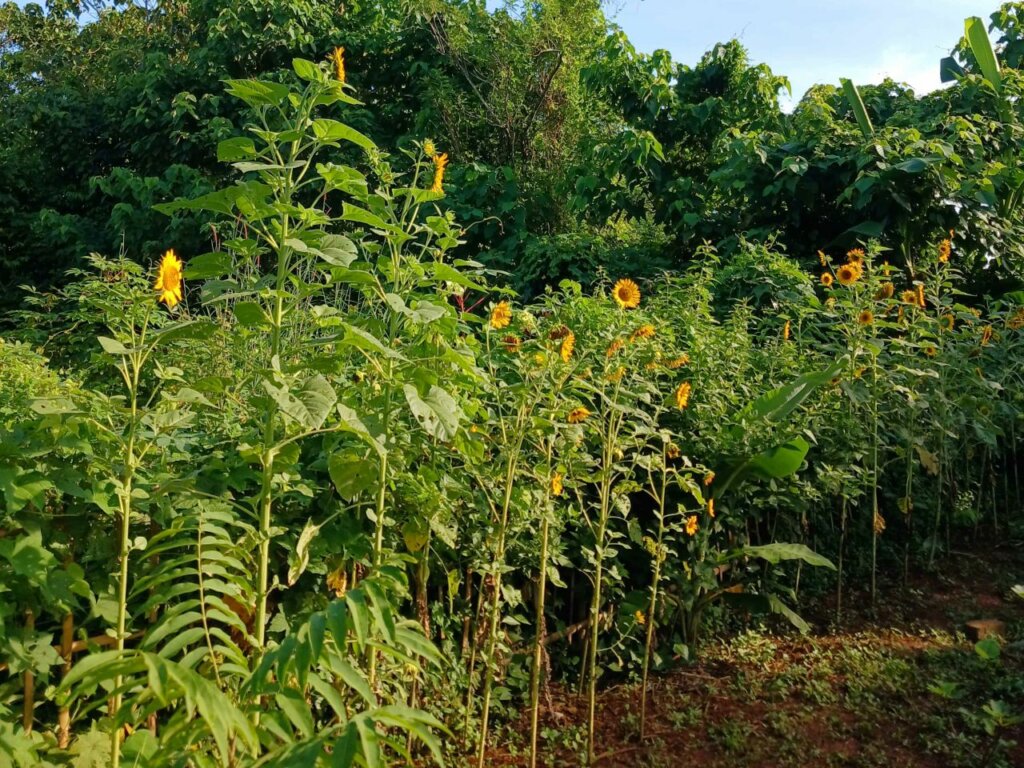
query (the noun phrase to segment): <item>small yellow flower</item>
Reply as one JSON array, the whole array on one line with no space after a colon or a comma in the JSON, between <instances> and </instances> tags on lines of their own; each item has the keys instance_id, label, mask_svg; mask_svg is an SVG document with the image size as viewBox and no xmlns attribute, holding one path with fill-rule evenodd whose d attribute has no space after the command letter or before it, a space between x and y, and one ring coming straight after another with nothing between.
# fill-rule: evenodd
<instances>
[{"instance_id":1,"label":"small yellow flower","mask_svg":"<svg viewBox=\"0 0 1024 768\"><path fill-rule=\"evenodd\" d=\"M568 415L567 420L569 424L579 424L586 420L592 413L586 408L581 406L573 409Z\"/></svg>"},{"instance_id":2,"label":"small yellow flower","mask_svg":"<svg viewBox=\"0 0 1024 768\"><path fill-rule=\"evenodd\" d=\"M443 193L443 184L446 167L448 163L448 155L445 153L434 155L432 159L434 166L434 177L431 191L435 193Z\"/></svg>"},{"instance_id":3,"label":"small yellow flower","mask_svg":"<svg viewBox=\"0 0 1024 768\"><path fill-rule=\"evenodd\" d=\"M703 480L704 487L708 487L714 482L715 476L715 471L709 471L705 476Z\"/></svg>"},{"instance_id":4,"label":"small yellow flower","mask_svg":"<svg viewBox=\"0 0 1024 768\"><path fill-rule=\"evenodd\" d=\"M828 272L822 274L820 279L823 286L829 288L833 286L834 282L834 278L832 274Z\"/></svg>"},{"instance_id":5,"label":"small yellow flower","mask_svg":"<svg viewBox=\"0 0 1024 768\"><path fill-rule=\"evenodd\" d=\"M836 273L836 277L843 286L851 286L861 277L862 273L860 266L854 263L849 263L839 267Z\"/></svg>"},{"instance_id":6,"label":"small yellow flower","mask_svg":"<svg viewBox=\"0 0 1024 768\"><path fill-rule=\"evenodd\" d=\"M857 319L859 324L863 326L868 326L872 325L874 321L874 317L873 313L869 310L862 310L859 314Z\"/></svg>"},{"instance_id":7,"label":"small yellow flower","mask_svg":"<svg viewBox=\"0 0 1024 768\"><path fill-rule=\"evenodd\" d=\"M569 363L573 354L575 346L576 338L573 332L569 331L562 339L560 347L560 357L564 363Z\"/></svg>"},{"instance_id":8,"label":"small yellow flower","mask_svg":"<svg viewBox=\"0 0 1024 768\"><path fill-rule=\"evenodd\" d=\"M559 496L563 493L563 474L557 472L551 477L550 486L552 495Z\"/></svg>"},{"instance_id":9,"label":"small yellow flower","mask_svg":"<svg viewBox=\"0 0 1024 768\"><path fill-rule=\"evenodd\" d=\"M695 514L688 517L686 525L686 534L692 537L696 535L699 525L698 517Z\"/></svg>"},{"instance_id":10,"label":"small yellow flower","mask_svg":"<svg viewBox=\"0 0 1024 768\"><path fill-rule=\"evenodd\" d=\"M547 359L545 354L542 352L536 352L533 357L533 361L537 366L541 366L545 364Z\"/></svg>"},{"instance_id":11,"label":"small yellow flower","mask_svg":"<svg viewBox=\"0 0 1024 768\"><path fill-rule=\"evenodd\" d=\"M714 498L710 498L707 502L707 509L708 513L711 518L715 518L715 511Z\"/></svg>"},{"instance_id":12,"label":"small yellow flower","mask_svg":"<svg viewBox=\"0 0 1024 768\"><path fill-rule=\"evenodd\" d=\"M791 320L786 320L783 328L782 337L784 341L788 341L790 337L791 327Z\"/></svg>"},{"instance_id":13,"label":"small yellow flower","mask_svg":"<svg viewBox=\"0 0 1024 768\"><path fill-rule=\"evenodd\" d=\"M640 304L641 295L638 287L636 283L629 279L620 279L615 284L613 290L613 297L616 303L622 309L636 308Z\"/></svg>"},{"instance_id":14,"label":"small yellow flower","mask_svg":"<svg viewBox=\"0 0 1024 768\"><path fill-rule=\"evenodd\" d=\"M682 382L677 388L675 392L675 399L677 407L681 410L687 408L692 390L691 382Z\"/></svg>"},{"instance_id":15,"label":"small yellow flower","mask_svg":"<svg viewBox=\"0 0 1024 768\"><path fill-rule=\"evenodd\" d=\"M635 620L638 625L643 626L646 624L646 616L641 610L637 610L634 615Z\"/></svg>"},{"instance_id":16,"label":"small yellow flower","mask_svg":"<svg viewBox=\"0 0 1024 768\"><path fill-rule=\"evenodd\" d=\"M423 151L426 156L432 159L437 153L435 142L431 139L426 139L423 144Z\"/></svg>"},{"instance_id":17,"label":"small yellow flower","mask_svg":"<svg viewBox=\"0 0 1024 768\"><path fill-rule=\"evenodd\" d=\"M346 80L344 53L345 49L342 47L336 47L329 56L329 58L334 68L336 80L343 84Z\"/></svg>"},{"instance_id":18,"label":"small yellow flower","mask_svg":"<svg viewBox=\"0 0 1024 768\"><path fill-rule=\"evenodd\" d=\"M938 249L938 260L942 263L948 263L950 258L952 245L951 240L945 239L940 242Z\"/></svg>"},{"instance_id":19,"label":"small yellow flower","mask_svg":"<svg viewBox=\"0 0 1024 768\"><path fill-rule=\"evenodd\" d=\"M183 299L182 286L182 263L172 249L165 252L159 267L157 279L154 286L154 290L159 291L160 295L158 301L165 303L168 308L173 308Z\"/></svg>"},{"instance_id":20,"label":"small yellow flower","mask_svg":"<svg viewBox=\"0 0 1024 768\"><path fill-rule=\"evenodd\" d=\"M508 301L502 301L493 307L490 317L490 325L493 329L498 330L508 327L511 323L512 313L511 307Z\"/></svg>"},{"instance_id":21,"label":"small yellow flower","mask_svg":"<svg viewBox=\"0 0 1024 768\"><path fill-rule=\"evenodd\" d=\"M643 324L632 333L631 340L632 341L639 339L645 339L654 337L656 333L656 330L654 326L649 324Z\"/></svg>"},{"instance_id":22,"label":"small yellow flower","mask_svg":"<svg viewBox=\"0 0 1024 768\"><path fill-rule=\"evenodd\" d=\"M890 299L893 297L895 289L894 284L890 282L885 282L880 287L875 296L875 300L885 300Z\"/></svg>"}]
</instances>

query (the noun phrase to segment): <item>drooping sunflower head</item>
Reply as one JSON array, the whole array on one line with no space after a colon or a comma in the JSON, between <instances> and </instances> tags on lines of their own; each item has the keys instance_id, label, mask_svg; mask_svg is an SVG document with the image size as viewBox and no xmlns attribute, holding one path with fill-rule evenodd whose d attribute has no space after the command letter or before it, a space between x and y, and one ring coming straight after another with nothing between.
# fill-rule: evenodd
<instances>
[{"instance_id":1,"label":"drooping sunflower head","mask_svg":"<svg viewBox=\"0 0 1024 768\"><path fill-rule=\"evenodd\" d=\"M329 55L329 59L334 68L335 79L343 85L346 81L346 77L344 55L345 50L344 47L336 47Z\"/></svg>"},{"instance_id":2,"label":"drooping sunflower head","mask_svg":"<svg viewBox=\"0 0 1024 768\"><path fill-rule=\"evenodd\" d=\"M519 352L521 347L521 338L513 333L504 337L503 343L507 351L514 354Z\"/></svg>"},{"instance_id":3,"label":"drooping sunflower head","mask_svg":"<svg viewBox=\"0 0 1024 768\"><path fill-rule=\"evenodd\" d=\"M617 305L622 309L630 309L639 306L641 295L638 286L633 280L623 278L617 281L613 288L613 298Z\"/></svg>"},{"instance_id":4,"label":"drooping sunflower head","mask_svg":"<svg viewBox=\"0 0 1024 768\"><path fill-rule=\"evenodd\" d=\"M668 361L666 364L667 368L674 370L689 364L690 358L688 354L684 353L678 357Z\"/></svg>"},{"instance_id":5,"label":"drooping sunflower head","mask_svg":"<svg viewBox=\"0 0 1024 768\"><path fill-rule=\"evenodd\" d=\"M843 286L850 286L857 282L862 274L862 268L857 264L853 263L849 263L839 267L836 271L836 277Z\"/></svg>"},{"instance_id":6,"label":"drooping sunflower head","mask_svg":"<svg viewBox=\"0 0 1024 768\"><path fill-rule=\"evenodd\" d=\"M893 297L895 289L894 284L890 282L885 282L880 287L875 296L876 300L885 300L890 299Z\"/></svg>"},{"instance_id":7,"label":"drooping sunflower head","mask_svg":"<svg viewBox=\"0 0 1024 768\"><path fill-rule=\"evenodd\" d=\"M790 337L791 331L791 321L787 319L785 322L782 333L782 337L784 341L788 341Z\"/></svg>"},{"instance_id":8,"label":"drooping sunflower head","mask_svg":"<svg viewBox=\"0 0 1024 768\"><path fill-rule=\"evenodd\" d=\"M654 337L656 333L656 330L654 326L650 324L643 324L635 330L631 336L631 341L634 341L638 339L646 339Z\"/></svg>"},{"instance_id":9,"label":"drooping sunflower head","mask_svg":"<svg viewBox=\"0 0 1024 768\"><path fill-rule=\"evenodd\" d=\"M715 479L715 471L710 471L704 476L703 483L705 487L710 487Z\"/></svg>"},{"instance_id":10,"label":"drooping sunflower head","mask_svg":"<svg viewBox=\"0 0 1024 768\"><path fill-rule=\"evenodd\" d=\"M681 452L679 447L675 443L670 443L666 449L666 457L671 460L677 459L681 456Z\"/></svg>"},{"instance_id":11,"label":"drooping sunflower head","mask_svg":"<svg viewBox=\"0 0 1024 768\"><path fill-rule=\"evenodd\" d=\"M924 287L923 283L918 283L916 290L916 304L921 308L926 308L926 301Z\"/></svg>"},{"instance_id":12,"label":"drooping sunflower head","mask_svg":"<svg viewBox=\"0 0 1024 768\"><path fill-rule=\"evenodd\" d=\"M821 282L824 287L829 288L833 286L834 282L834 278L832 274L828 272L826 272L821 275Z\"/></svg>"},{"instance_id":13,"label":"drooping sunflower head","mask_svg":"<svg viewBox=\"0 0 1024 768\"><path fill-rule=\"evenodd\" d=\"M945 239L940 242L938 249L938 260L942 263L948 263L950 258L952 245L951 240Z\"/></svg>"},{"instance_id":14,"label":"drooping sunflower head","mask_svg":"<svg viewBox=\"0 0 1024 768\"><path fill-rule=\"evenodd\" d=\"M869 310L862 310L859 314L857 319L859 324L863 326L868 326L872 325L874 321L874 317L873 313Z\"/></svg>"},{"instance_id":15,"label":"drooping sunflower head","mask_svg":"<svg viewBox=\"0 0 1024 768\"><path fill-rule=\"evenodd\" d=\"M344 597L347 591L348 577L346 570L343 566L339 566L338 568L330 572L326 578L326 583L329 590L333 592L339 598Z\"/></svg>"},{"instance_id":16,"label":"drooping sunflower head","mask_svg":"<svg viewBox=\"0 0 1024 768\"><path fill-rule=\"evenodd\" d=\"M882 515L876 512L874 515L873 524L873 530L876 535L880 535L886 530L886 522Z\"/></svg>"},{"instance_id":17,"label":"drooping sunflower head","mask_svg":"<svg viewBox=\"0 0 1024 768\"><path fill-rule=\"evenodd\" d=\"M612 383L616 383L620 382L623 378L625 374L626 370L625 366L620 366L612 372L606 375L606 380Z\"/></svg>"},{"instance_id":18,"label":"drooping sunflower head","mask_svg":"<svg viewBox=\"0 0 1024 768\"><path fill-rule=\"evenodd\" d=\"M692 386L689 382L683 381L677 388L675 392L675 401L678 408L682 410L687 408L692 391Z\"/></svg>"},{"instance_id":19,"label":"drooping sunflower head","mask_svg":"<svg viewBox=\"0 0 1024 768\"><path fill-rule=\"evenodd\" d=\"M606 352L606 356L610 358L619 352L623 348L624 344L621 339L614 339L609 345Z\"/></svg>"},{"instance_id":20,"label":"drooping sunflower head","mask_svg":"<svg viewBox=\"0 0 1024 768\"><path fill-rule=\"evenodd\" d=\"M434 176L431 191L440 194L444 192L443 185L445 172L448 161L448 155L445 153L432 155L432 159L434 166Z\"/></svg>"},{"instance_id":21,"label":"drooping sunflower head","mask_svg":"<svg viewBox=\"0 0 1024 768\"><path fill-rule=\"evenodd\" d=\"M569 363L572 357L575 347L576 339L575 334L570 330L562 339L559 353L561 358L564 363Z\"/></svg>"},{"instance_id":22,"label":"drooping sunflower head","mask_svg":"<svg viewBox=\"0 0 1024 768\"><path fill-rule=\"evenodd\" d=\"M821 265L823 267L827 266L827 259L826 255L822 250L818 250L817 254Z\"/></svg>"},{"instance_id":23,"label":"drooping sunflower head","mask_svg":"<svg viewBox=\"0 0 1024 768\"><path fill-rule=\"evenodd\" d=\"M551 492L553 496L560 496L563 491L563 476L561 472L556 472L551 476L550 486Z\"/></svg>"},{"instance_id":24,"label":"drooping sunflower head","mask_svg":"<svg viewBox=\"0 0 1024 768\"><path fill-rule=\"evenodd\" d=\"M699 525L698 517L695 514L688 517L685 530L687 534L692 537L696 535Z\"/></svg>"},{"instance_id":25,"label":"drooping sunflower head","mask_svg":"<svg viewBox=\"0 0 1024 768\"><path fill-rule=\"evenodd\" d=\"M568 423L573 424L579 424L586 420L592 413L586 408L581 406L573 409L569 412L567 419Z\"/></svg>"},{"instance_id":26,"label":"drooping sunflower head","mask_svg":"<svg viewBox=\"0 0 1024 768\"><path fill-rule=\"evenodd\" d=\"M498 330L508 327L511 323L512 313L511 306L508 301L501 301L492 309L489 321L491 328Z\"/></svg>"},{"instance_id":27,"label":"drooping sunflower head","mask_svg":"<svg viewBox=\"0 0 1024 768\"><path fill-rule=\"evenodd\" d=\"M158 274L153 290L160 291L158 301L165 303L168 308L173 308L183 299L182 286L182 262L177 257L172 249L165 252L158 269Z\"/></svg>"},{"instance_id":28,"label":"drooping sunflower head","mask_svg":"<svg viewBox=\"0 0 1024 768\"><path fill-rule=\"evenodd\" d=\"M707 511L710 517L714 518L716 513L715 512L714 498L710 498L707 502Z\"/></svg>"},{"instance_id":29,"label":"drooping sunflower head","mask_svg":"<svg viewBox=\"0 0 1024 768\"><path fill-rule=\"evenodd\" d=\"M935 357L937 354L937 349L934 345L928 344L923 347L923 351L926 356L931 357Z\"/></svg>"},{"instance_id":30,"label":"drooping sunflower head","mask_svg":"<svg viewBox=\"0 0 1024 768\"><path fill-rule=\"evenodd\" d=\"M1024 307L1017 309L1013 315L1007 320L1007 327L1013 330L1018 330L1024 327Z\"/></svg>"},{"instance_id":31,"label":"drooping sunflower head","mask_svg":"<svg viewBox=\"0 0 1024 768\"><path fill-rule=\"evenodd\" d=\"M993 335L993 328L990 324L982 328L981 339L981 346L987 346L991 342Z\"/></svg>"}]
</instances>

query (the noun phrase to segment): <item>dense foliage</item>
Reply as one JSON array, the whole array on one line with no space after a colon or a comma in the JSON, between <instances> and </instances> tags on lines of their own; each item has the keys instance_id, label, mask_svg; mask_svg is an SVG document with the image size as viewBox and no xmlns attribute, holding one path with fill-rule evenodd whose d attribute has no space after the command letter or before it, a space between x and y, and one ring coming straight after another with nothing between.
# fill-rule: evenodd
<instances>
[{"instance_id":1,"label":"dense foliage","mask_svg":"<svg viewBox=\"0 0 1024 768\"><path fill-rule=\"evenodd\" d=\"M143 6L64 3L0 9L0 280L10 304L0 352L0 755L16 766L113 764L223 766L486 763L488 744L514 711L528 709L533 762L543 688L553 679L573 680L586 695L585 763L594 763L596 691L609 680L640 680L639 735L644 736L649 676L695 659L708 632L752 620L809 631L800 602L832 592L837 624L852 594L874 603L915 569L934 568L968 535L1020 536L1019 433L1024 412L1024 298L1021 293L1021 132L1019 4L994 15L1001 69L976 19L946 67L957 83L920 100L897 84L812 88L791 116L778 109L783 79L750 62L736 41L716 46L693 68L635 51L591 0L545 0L493 12L471 0L244 3L201 0ZM995 676L983 692L1000 716L969 720L994 756L1020 682Z\"/></svg>"}]
</instances>

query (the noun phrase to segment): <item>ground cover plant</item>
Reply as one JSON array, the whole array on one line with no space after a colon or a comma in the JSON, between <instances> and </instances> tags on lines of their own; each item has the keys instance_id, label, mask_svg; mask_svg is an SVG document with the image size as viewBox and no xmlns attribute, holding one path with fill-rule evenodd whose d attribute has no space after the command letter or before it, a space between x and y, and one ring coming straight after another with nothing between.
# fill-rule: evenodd
<instances>
[{"instance_id":1,"label":"ground cover plant","mask_svg":"<svg viewBox=\"0 0 1024 768\"><path fill-rule=\"evenodd\" d=\"M217 20L175 60L137 62L158 103L170 73L209 88L210 101L179 90L170 118L181 141L213 142L159 156L153 136L142 142L167 183L151 184L138 168L106 168L85 192L69 174L61 213L0 194L10 213L0 243L5 267L28 263L45 243L29 236L62 218L67 238L4 315L0 367L0 757L14 766L670 765L682 755L711 764L1012 765L1019 760L1024 698L1020 431L1024 428L1024 292L1020 283L1018 4L995 13L996 49L976 18L945 67L956 83L937 97L844 86L808 94L791 118L777 112L778 79L732 44L717 47L693 70L634 52L591 3L540 3L519 15L455 3L394 5L356 4L359 29L304 57L335 24L319 5L181 6L102 8L93 23L69 26L73 7L2 10L9 110L0 123L18 139L0 160L3 184L48 150L25 116L51 102L62 75L34 78L55 50L103 41L92 76L72 88L76 99L111 99L106 73L127 41L195 33L200 19ZM264 28L246 14L283 13L277 27L297 33L294 55L259 38L274 66L223 50L225 30ZM366 56L377 47L430 57L414 98ZM491 140L454 117L469 102L484 112ZM584 120L581 93L593 93L600 120ZM136 200L109 205L117 177ZM964 637L968 619L997 619ZM494 42L519 40L523 60ZM102 231L121 228L118 248Z\"/></svg>"}]
</instances>

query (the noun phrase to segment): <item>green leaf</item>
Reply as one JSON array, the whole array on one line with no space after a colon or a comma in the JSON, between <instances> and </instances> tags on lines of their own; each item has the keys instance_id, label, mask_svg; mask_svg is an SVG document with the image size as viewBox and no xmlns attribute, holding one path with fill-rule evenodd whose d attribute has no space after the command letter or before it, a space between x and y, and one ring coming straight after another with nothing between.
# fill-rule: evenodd
<instances>
[{"instance_id":1,"label":"green leaf","mask_svg":"<svg viewBox=\"0 0 1024 768\"><path fill-rule=\"evenodd\" d=\"M269 381L264 381L265 388L278 405L282 412L307 429L320 429L337 402L337 396L333 388L323 375L318 374L305 381L299 390L292 392L286 386L276 387Z\"/></svg>"},{"instance_id":2,"label":"green leaf","mask_svg":"<svg viewBox=\"0 0 1024 768\"><path fill-rule=\"evenodd\" d=\"M414 385L407 383L404 387L405 397L416 419L429 435L445 441L450 441L456 436L459 423L463 415L456 402L447 391L432 384L426 396L421 396Z\"/></svg>"},{"instance_id":3,"label":"green leaf","mask_svg":"<svg viewBox=\"0 0 1024 768\"><path fill-rule=\"evenodd\" d=\"M759 558L774 565L783 561L800 560L812 566L824 567L835 571L835 565L828 559L816 553L805 545L790 543L775 543L767 545L743 547L738 553L744 556Z\"/></svg>"},{"instance_id":4,"label":"green leaf","mask_svg":"<svg viewBox=\"0 0 1024 768\"><path fill-rule=\"evenodd\" d=\"M783 444L771 448L751 459L748 464L749 470L765 478L784 478L797 472L802 464L811 446L803 438L797 437Z\"/></svg>"},{"instance_id":5,"label":"green leaf","mask_svg":"<svg viewBox=\"0 0 1024 768\"><path fill-rule=\"evenodd\" d=\"M287 583L289 587L294 586L298 579L308 566L309 558L309 546L319 533L321 526L314 524L312 520L308 520L298 539L292 560L287 575Z\"/></svg>"},{"instance_id":6,"label":"green leaf","mask_svg":"<svg viewBox=\"0 0 1024 768\"><path fill-rule=\"evenodd\" d=\"M289 94L290 90L286 85L260 80L247 79L243 80L225 80L226 90L231 94L241 99L251 106L255 107L266 106L276 106L282 104Z\"/></svg>"},{"instance_id":7,"label":"green leaf","mask_svg":"<svg viewBox=\"0 0 1024 768\"><path fill-rule=\"evenodd\" d=\"M983 76L997 93L1001 92L1002 81L999 64L984 23L979 17L970 17L965 20L965 37L976 60Z\"/></svg>"},{"instance_id":8,"label":"green leaf","mask_svg":"<svg viewBox=\"0 0 1024 768\"><path fill-rule=\"evenodd\" d=\"M252 139L248 137L236 137L220 141L217 146L217 160L221 162L235 162L256 156L256 150L255 145Z\"/></svg>"},{"instance_id":9,"label":"green leaf","mask_svg":"<svg viewBox=\"0 0 1024 768\"><path fill-rule=\"evenodd\" d=\"M257 302L247 301L240 301L233 305L232 309L233 313L241 326L248 328L269 328L272 324L271 318L266 312L261 304Z\"/></svg>"},{"instance_id":10,"label":"green leaf","mask_svg":"<svg viewBox=\"0 0 1024 768\"><path fill-rule=\"evenodd\" d=\"M849 79L842 78L840 80L845 97L850 107L853 112L862 133L866 139L872 138L874 134L874 129L858 89Z\"/></svg>"},{"instance_id":11,"label":"green leaf","mask_svg":"<svg viewBox=\"0 0 1024 768\"><path fill-rule=\"evenodd\" d=\"M314 722L308 705L305 699L298 690L287 689L276 694L274 698L277 705L300 734L305 737L311 737L314 732Z\"/></svg>"},{"instance_id":12,"label":"green leaf","mask_svg":"<svg viewBox=\"0 0 1024 768\"><path fill-rule=\"evenodd\" d=\"M362 133L336 120L322 118L314 120L312 125L314 134L319 140L327 142L342 140L353 143L368 151L376 149L375 143Z\"/></svg>"},{"instance_id":13,"label":"green leaf","mask_svg":"<svg viewBox=\"0 0 1024 768\"><path fill-rule=\"evenodd\" d=\"M346 501L353 502L363 493L375 486L378 474L378 464L367 455L363 453L351 450L332 453L328 459L328 473L340 496Z\"/></svg>"},{"instance_id":14,"label":"green leaf","mask_svg":"<svg viewBox=\"0 0 1024 768\"><path fill-rule=\"evenodd\" d=\"M113 355L122 356L130 354L130 352L128 348L120 342L109 337L99 336L97 339L104 351Z\"/></svg>"},{"instance_id":15,"label":"green leaf","mask_svg":"<svg viewBox=\"0 0 1024 768\"><path fill-rule=\"evenodd\" d=\"M309 82L322 82L324 79L324 72L314 63L308 60L300 58L294 58L292 62L293 69L298 77Z\"/></svg>"}]
</instances>

